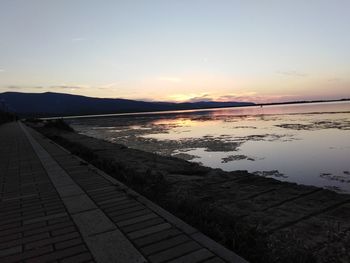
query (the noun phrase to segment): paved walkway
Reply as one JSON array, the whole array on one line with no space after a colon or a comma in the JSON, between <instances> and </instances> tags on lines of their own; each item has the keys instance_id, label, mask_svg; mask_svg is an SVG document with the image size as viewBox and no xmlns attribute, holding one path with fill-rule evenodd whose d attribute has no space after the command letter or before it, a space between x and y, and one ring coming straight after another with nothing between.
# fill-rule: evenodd
<instances>
[{"instance_id":1,"label":"paved walkway","mask_svg":"<svg viewBox=\"0 0 350 263\"><path fill-rule=\"evenodd\" d=\"M33 130L17 123L11 123L0 126L0 262L170 262L233 262L242 263L247 262L182 221L125 186L113 178L68 152Z\"/></svg>"}]
</instances>

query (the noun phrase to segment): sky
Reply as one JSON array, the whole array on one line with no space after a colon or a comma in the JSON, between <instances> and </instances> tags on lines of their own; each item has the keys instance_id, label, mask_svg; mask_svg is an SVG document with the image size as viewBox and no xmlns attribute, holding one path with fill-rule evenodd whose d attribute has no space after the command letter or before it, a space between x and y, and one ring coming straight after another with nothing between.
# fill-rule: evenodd
<instances>
[{"instance_id":1,"label":"sky","mask_svg":"<svg viewBox=\"0 0 350 263\"><path fill-rule=\"evenodd\" d=\"M99 97L122 98L161 101L200 101L204 100L270 102L279 101L350 98L350 0L152 0L0 0L0 92L10 91L29 92L57 92Z\"/></svg>"}]
</instances>

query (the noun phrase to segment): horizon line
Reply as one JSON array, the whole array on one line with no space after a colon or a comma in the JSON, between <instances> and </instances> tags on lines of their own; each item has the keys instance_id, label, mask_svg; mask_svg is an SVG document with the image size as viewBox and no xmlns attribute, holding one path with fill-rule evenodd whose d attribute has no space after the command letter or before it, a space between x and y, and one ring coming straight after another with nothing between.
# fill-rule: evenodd
<instances>
[{"instance_id":1,"label":"horizon line","mask_svg":"<svg viewBox=\"0 0 350 263\"><path fill-rule=\"evenodd\" d=\"M154 103L171 103L175 104L190 103L201 103L205 102L208 103L212 102L221 103L235 103L233 102L242 103L253 103L256 105L272 105L277 104L300 103L324 102L341 101L345 101L350 100L350 97L344 97L333 99L313 99L309 100L305 99L295 100L284 101L270 102L257 102L251 101L229 100L223 101L211 99L209 100L203 100L193 101L189 100L185 101L168 101L158 100L136 99L132 99L120 97L101 97L89 96L80 94L64 93L47 91L43 92L32 92L10 91L5 91L0 93L0 94L9 93L33 94L44 94L48 93L66 95L73 96L77 96L96 99L116 99L134 101Z\"/></svg>"}]
</instances>

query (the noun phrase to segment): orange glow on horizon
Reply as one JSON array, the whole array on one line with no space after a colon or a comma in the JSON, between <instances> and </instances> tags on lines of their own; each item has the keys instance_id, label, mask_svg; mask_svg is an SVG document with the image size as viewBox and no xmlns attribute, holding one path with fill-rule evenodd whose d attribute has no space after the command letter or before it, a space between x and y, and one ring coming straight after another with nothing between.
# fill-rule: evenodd
<instances>
[{"instance_id":1,"label":"orange glow on horizon","mask_svg":"<svg viewBox=\"0 0 350 263\"><path fill-rule=\"evenodd\" d=\"M174 102L178 103L185 102L211 101L226 102L230 101L262 103L304 100L333 99L350 98L349 90L350 82L343 80L336 80L328 81L330 76L300 77L293 79L285 79L285 76L279 77L272 76L256 78L252 80L237 76L235 78L225 75L214 75L194 74L192 75L169 76L163 77L161 76L137 80L121 81L117 81L106 83L95 83L90 85L75 83L66 83L58 85L45 86L25 86L13 87L8 91L31 92L37 93L48 92L66 93L91 97L108 98L118 98L136 100Z\"/></svg>"}]
</instances>

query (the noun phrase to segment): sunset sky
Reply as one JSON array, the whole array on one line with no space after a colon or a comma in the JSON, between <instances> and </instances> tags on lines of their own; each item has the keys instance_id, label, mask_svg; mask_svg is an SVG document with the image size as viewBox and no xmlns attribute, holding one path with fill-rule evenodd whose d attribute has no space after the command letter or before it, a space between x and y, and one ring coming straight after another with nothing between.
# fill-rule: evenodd
<instances>
[{"instance_id":1,"label":"sunset sky","mask_svg":"<svg viewBox=\"0 0 350 263\"><path fill-rule=\"evenodd\" d=\"M144 0L0 0L0 91L41 92L52 91L90 96L169 101L191 101L206 100L263 102L308 99L329 99L350 97L350 0Z\"/></svg>"}]
</instances>

